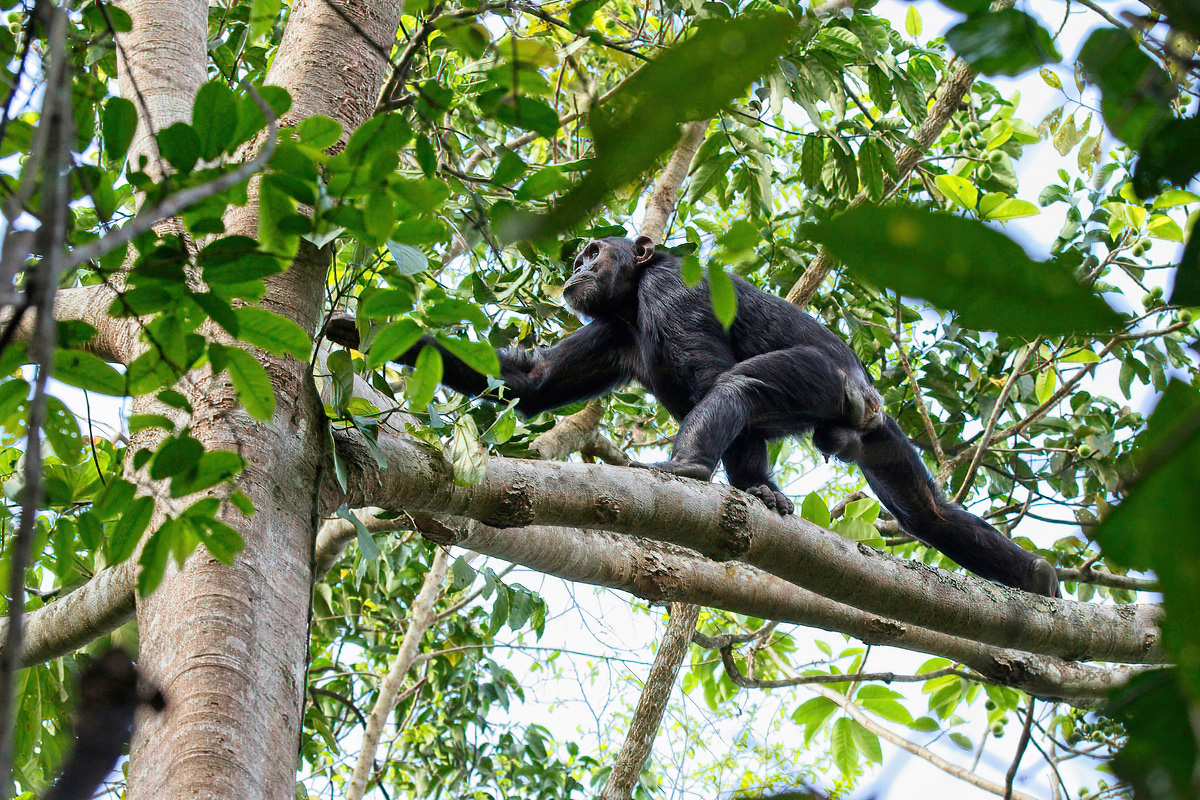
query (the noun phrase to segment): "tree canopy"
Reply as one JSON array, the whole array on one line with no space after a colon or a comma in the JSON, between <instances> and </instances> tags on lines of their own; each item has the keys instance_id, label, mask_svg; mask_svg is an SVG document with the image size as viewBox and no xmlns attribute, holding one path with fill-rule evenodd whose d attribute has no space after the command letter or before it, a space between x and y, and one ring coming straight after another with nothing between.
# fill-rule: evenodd
<instances>
[{"instance_id":1,"label":"tree canopy","mask_svg":"<svg viewBox=\"0 0 1200 800\"><path fill-rule=\"evenodd\" d=\"M1196 797L1196 714L1200 706L1199 404L1195 312L1200 306L1197 79L1200 16L1186 0L1027 6L1004 0L940 0L956 19L944 34L925 32L920 6L858 0L743 2L281 0L4 2L0 188L5 233L0 253L0 575L8 592L0 687L0 791L44 793L71 747L75 678L90 655L120 645L167 700L164 712L142 711L127 765L129 797L567 797L768 796L792 788L836 797L861 784L894 746L1001 797L1078 795L1059 767L1082 758L1117 776L1090 774L1082 796ZM799 512L785 520L736 490L622 468L667 447L677 425L641 386L625 386L599 400L523 419L503 392L495 346L549 344L582 324L558 300L574 254L588 238L645 232L679 257L689 284L706 277L718 320L734 318L733 274L802 306L849 342L947 495L1052 562L1064 584L1063 600L1036 597L977 579L910 536L878 505L855 468L826 463L806 439L773 442L769 456ZM644 690L612 680L624 699L592 724L604 747L523 718L521 703L566 684L571 646L538 644L562 608L513 567L624 592L604 601L671 618ZM428 335L491 380L491 402L441 389L441 353L426 346L410 370L391 363ZM940 732L977 763L999 737L1008 776L988 779L926 744ZM1062 97L1048 116L1027 119L1012 77L1042 82ZM331 313L356 311L363 352L330 346L323 334ZM701 746L748 704L769 744L741 736ZM1044 241L1013 234L1007 223L1039 215L1063 221ZM1013 789L1020 764L1048 761L1050 785ZM688 709L662 722L678 674ZM1036 175L1026 166L1053 148L1063 168ZM899 649L923 654L910 674L890 669ZM1088 30L1079 46L1062 33L1079 14Z\"/></svg>"}]
</instances>

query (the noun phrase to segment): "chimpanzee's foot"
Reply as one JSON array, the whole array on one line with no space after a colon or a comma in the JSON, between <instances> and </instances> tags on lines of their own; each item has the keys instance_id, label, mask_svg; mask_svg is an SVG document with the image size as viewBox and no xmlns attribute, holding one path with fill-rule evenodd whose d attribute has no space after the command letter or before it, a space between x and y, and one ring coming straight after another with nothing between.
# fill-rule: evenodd
<instances>
[{"instance_id":1,"label":"chimpanzee's foot","mask_svg":"<svg viewBox=\"0 0 1200 800\"><path fill-rule=\"evenodd\" d=\"M706 482L711 480L714 469L701 464L689 462L672 460L661 462L651 463L633 462L631 466L659 471Z\"/></svg>"},{"instance_id":2,"label":"chimpanzee's foot","mask_svg":"<svg viewBox=\"0 0 1200 800\"><path fill-rule=\"evenodd\" d=\"M781 492L766 484L744 488L747 493L756 496L769 508L784 516L794 513L794 503Z\"/></svg>"}]
</instances>

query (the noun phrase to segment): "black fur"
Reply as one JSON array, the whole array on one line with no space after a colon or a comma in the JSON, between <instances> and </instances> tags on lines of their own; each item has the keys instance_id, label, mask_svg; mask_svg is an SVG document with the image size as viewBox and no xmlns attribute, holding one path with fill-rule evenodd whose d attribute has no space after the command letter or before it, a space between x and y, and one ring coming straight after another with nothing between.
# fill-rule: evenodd
<instances>
[{"instance_id":1,"label":"black fur","mask_svg":"<svg viewBox=\"0 0 1200 800\"><path fill-rule=\"evenodd\" d=\"M619 237L590 242L575 260L575 270L562 289L565 301L589 323L550 348L498 350L504 383L523 413L532 414L598 395L634 379L645 385L680 423L670 461L647 466L707 481L722 461L731 485L751 492L782 514L792 513L793 505L769 476L767 441L810 432L818 449L861 467L875 493L906 531L981 576L1041 594L1058 595L1058 580L1050 563L1007 539L984 521L944 501L912 445L893 420L881 411L881 398L860 361L841 339L795 306L734 277L738 314L727 333L712 313L707 281L688 289L682 279L677 260L641 236L635 243ZM441 347L444 367L443 384L475 396L485 391L487 381ZM351 319L332 319L326 334L334 341L356 348L359 339ZM412 364L420 344L400 360Z\"/></svg>"}]
</instances>

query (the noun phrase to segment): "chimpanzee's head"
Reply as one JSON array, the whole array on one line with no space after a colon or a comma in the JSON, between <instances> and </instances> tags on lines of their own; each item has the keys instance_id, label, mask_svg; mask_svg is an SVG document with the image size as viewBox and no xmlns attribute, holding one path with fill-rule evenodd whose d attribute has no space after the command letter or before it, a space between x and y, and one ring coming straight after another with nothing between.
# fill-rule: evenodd
<instances>
[{"instance_id":1,"label":"chimpanzee's head","mask_svg":"<svg viewBox=\"0 0 1200 800\"><path fill-rule=\"evenodd\" d=\"M583 316L593 318L605 316L627 317L636 307L636 297L638 281L642 268L652 260L655 254L654 242L648 237L640 236L634 242L618 236L588 242L575 258L573 273L563 286L563 297L571 309Z\"/></svg>"}]
</instances>

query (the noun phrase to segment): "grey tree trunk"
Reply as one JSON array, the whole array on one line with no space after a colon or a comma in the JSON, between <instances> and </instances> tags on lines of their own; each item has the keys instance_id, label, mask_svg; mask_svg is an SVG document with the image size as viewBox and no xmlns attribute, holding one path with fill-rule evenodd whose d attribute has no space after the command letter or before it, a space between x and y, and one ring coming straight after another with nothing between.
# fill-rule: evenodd
<instances>
[{"instance_id":1,"label":"grey tree trunk","mask_svg":"<svg viewBox=\"0 0 1200 800\"><path fill-rule=\"evenodd\" d=\"M141 634L140 663L168 695L168 710L143 721L132 745L129 798L288 798L293 796L306 673L313 541L319 517L318 500L327 443L322 409L306 362L260 354L277 394L277 408L271 423L255 423L240 409L228 380L201 371L188 376L178 387L193 404L192 432L206 447L236 450L248 462L238 485L258 509L250 519L228 506L222 519L241 533L247 546L232 567L225 567L201 547L181 571L171 570L155 593L139 603L137 615ZM386 62L398 26L401 4L396 0L332 3L328 0L297 1L267 82L289 89L295 106L285 123L318 113L338 119L349 133L367 117L385 74ZM179 96L190 100L206 73L207 2L142 0L127 5L136 30L170 45L169 69L163 69L162 50L149 45L128 50L127 75L137 82L157 128L160 114L150 100L162 98L164 119L170 120ZM303 251L289 270L271 283L263 304L314 332L320 317L327 261L321 254ZM228 232L254 236L257 208L253 202L226 219ZM144 84L162 82L148 93Z\"/></svg>"}]
</instances>

